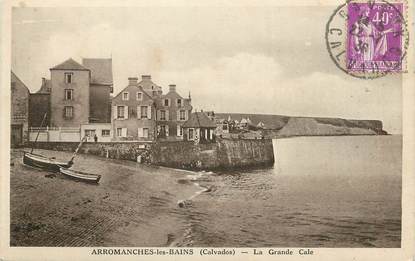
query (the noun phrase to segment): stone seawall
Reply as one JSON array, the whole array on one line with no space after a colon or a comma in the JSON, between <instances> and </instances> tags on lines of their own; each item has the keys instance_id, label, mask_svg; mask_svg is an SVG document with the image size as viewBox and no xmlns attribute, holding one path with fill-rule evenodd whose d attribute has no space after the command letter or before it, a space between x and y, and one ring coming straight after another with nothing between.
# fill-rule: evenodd
<instances>
[{"instance_id":1,"label":"stone seawall","mask_svg":"<svg viewBox=\"0 0 415 261\"><path fill-rule=\"evenodd\" d=\"M224 140L219 140L215 143L201 144L195 144L192 142L163 142L155 143L151 151L151 160L154 164L164 166L185 169L203 170L226 169L250 167L259 167L272 166L274 162L274 157L272 140Z\"/></svg>"},{"instance_id":2,"label":"stone seawall","mask_svg":"<svg viewBox=\"0 0 415 261\"><path fill-rule=\"evenodd\" d=\"M272 140L224 140L219 140L215 143L199 144L194 144L193 142L177 141L169 141L152 143L134 142L84 143L78 153L87 154L110 158L136 161L138 157L144 162L167 167L196 170L206 170L272 166L274 159ZM74 151L79 144L75 142L38 142L35 147L41 149L64 151Z\"/></svg>"},{"instance_id":3,"label":"stone seawall","mask_svg":"<svg viewBox=\"0 0 415 261\"><path fill-rule=\"evenodd\" d=\"M83 144L78 153L89 154L108 158L117 159L136 161L138 156L142 156L144 159L148 154L148 150L151 146L151 143L135 142L127 142L89 143L89 142ZM74 152L79 144L78 142L37 142L35 148L51 150L66 151Z\"/></svg>"}]
</instances>

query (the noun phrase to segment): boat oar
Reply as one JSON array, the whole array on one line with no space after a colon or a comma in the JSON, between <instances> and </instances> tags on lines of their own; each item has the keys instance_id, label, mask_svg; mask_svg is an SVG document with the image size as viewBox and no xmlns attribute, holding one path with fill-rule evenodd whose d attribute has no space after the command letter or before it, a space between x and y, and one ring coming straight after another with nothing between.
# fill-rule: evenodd
<instances>
[{"instance_id":1,"label":"boat oar","mask_svg":"<svg viewBox=\"0 0 415 261\"><path fill-rule=\"evenodd\" d=\"M69 166L72 166L73 165L73 161L77 154L83 143L86 139L86 136L84 136L81 140L80 144L78 146L72 156L69 162L68 163Z\"/></svg>"}]
</instances>

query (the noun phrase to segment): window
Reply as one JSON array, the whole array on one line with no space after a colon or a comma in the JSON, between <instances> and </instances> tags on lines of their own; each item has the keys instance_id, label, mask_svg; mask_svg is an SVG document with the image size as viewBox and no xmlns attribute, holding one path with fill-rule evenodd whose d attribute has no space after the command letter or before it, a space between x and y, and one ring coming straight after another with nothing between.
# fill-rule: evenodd
<instances>
[{"instance_id":1,"label":"window","mask_svg":"<svg viewBox=\"0 0 415 261\"><path fill-rule=\"evenodd\" d=\"M168 106L166 107L170 106L170 104L169 99L164 99L164 106Z\"/></svg>"},{"instance_id":2,"label":"window","mask_svg":"<svg viewBox=\"0 0 415 261\"><path fill-rule=\"evenodd\" d=\"M73 73L64 73L65 77L65 83L69 84L73 82Z\"/></svg>"},{"instance_id":3,"label":"window","mask_svg":"<svg viewBox=\"0 0 415 261\"><path fill-rule=\"evenodd\" d=\"M124 106L117 106L117 118L122 119L124 118L124 108L125 110Z\"/></svg>"},{"instance_id":4,"label":"window","mask_svg":"<svg viewBox=\"0 0 415 261\"><path fill-rule=\"evenodd\" d=\"M157 95L157 91L152 91L152 95L155 96Z\"/></svg>"},{"instance_id":5,"label":"window","mask_svg":"<svg viewBox=\"0 0 415 261\"><path fill-rule=\"evenodd\" d=\"M101 136L103 137L107 137L110 136L110 130L108 129L103 129L101 132Z\"/></svg>"},{"instance_id":6,"label":"window","mask_svg":"<svg viewBox=\"0 0 415 261\"><path fill-rule=\"evenodd\" d=\"M65 89L65 100L73 100L73 90L71 89Z\"/></svg>"},{"instance_id":7,"label":"window","mask_svg":"<svg viewBox=\"0 0 415 261\"><path fill-rule=\"evenodd\" d=\"M165 110L161 110L160 113L160 120L166 120L166 111Z\"/></svg>"},{"instance_id":8,"label":"window","mask_svg":"<svg viewBox=\"0 0 415 261\"><path fill-rule=\"evenodd\" d=\"M90 130L86 129L85 132L85 136L90 137L94 137L95 135L95 130L93 129L88 129Z\"/></svg>"},{"instance_id":9,"label":"window","mask_svg":"<svg viewBox=\"0 0 415 261\"><path fill-rule=\"evenodd\" d=\"M140 112L141 118L148 118L147 115L148 117L147 111L148 113L148 109L147 106L141 106L140 108L141 114Z\"/></svg>"},{"instance_id":10,"label":"window","mask_svg":"<svg viewBox=\"0 0 415 261\"><path fill-rule=\"evenodd\" d=\"M186 118L186 111L184 110L180 110L179 114L180 112L180 118L178 119L182 120L185 120Z\"/></svg>"},{"instance_id":11,"label":"window","mask_svg":"<svg viewBox=\"0 0 415 261\"><path fill-rule=\"evenodd\" d=\"M176 104L177 102L177 107L181 107L182 105L182 99L177 99Z\"/></svg>"},{"instance_id":12,"label":"window","mask_svg":"<svg viewBox=\"0 0 415 261\"><path fill-rule=\"evenodd\" d=\"M182 136L183 134L183 128L179 125L177 125L177 136Z\"/></svg>"},{"instance_id":13,"label":"window","mask_svg":"<svg viewBox=\"0 0 415 261\"><path fill-rule=\"evenodd\" d=\"M122 128L117 128L117 137L122 137Z\"/></svg>"},{"instance_id":14,"label":"window","mask_svg":"<svg viewBox=\"0 0 415 261\"><path fill-rule=\"evenodd\" d=\"M143 96L143 93L141 92L137 92L136 95L136 99L138 100L142 100Z\"/></svg>"},{"instance_id":15,"label":"window","mask_svg":"<svg viewBox=\"0 0 415 261\"><path fill-rule=\"evenodd\" d=\"M129 93L127 92L123 92L122 96L122 100L129 100Z\"/></svg>"},{"instance_id":16,"label":"window","mask_svg":"<svg viewBox=\"0 0 415 261\"><path fill-rule=\"evenodd\" d=\"M187 139L192 140L194 139L194 129L190 128L188 132L189 134L189 138Z\"/></svg>"},{"instance_id":17,"label":"window","mask_svg":"<svg viewBox=\"0 0 415 261\"><path fill-rule=\"evenodd\" d=\"M143 136L144 138L148 138L149 134L149 129L147 128L143 128Z\"/></svg>"},{"instance_id":18,"label":"window","mask_svg":"<svg viewBox=\"0 0 415 261\"><path fill-rule=\"evenodd\" d=\"M65 106L64 109L64 117L68 119L73 118L73 107L71 106Z\"/></svg>"}]
</instances>

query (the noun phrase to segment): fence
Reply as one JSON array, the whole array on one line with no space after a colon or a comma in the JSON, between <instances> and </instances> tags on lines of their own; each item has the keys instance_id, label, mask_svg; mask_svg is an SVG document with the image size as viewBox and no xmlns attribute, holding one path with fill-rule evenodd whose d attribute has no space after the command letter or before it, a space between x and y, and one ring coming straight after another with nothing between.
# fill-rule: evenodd
<instances>
[{"instance_id":1,"label":"fence","mask_svg":"<svg viewBox=\"0 0 415 261\"><path fill-rule=\"evenodd\" d=\"M30 127L29 130L29 141L35 141L38 135L37 141L42 142L79 142L81 139L81 132L80 128L72 127Z\"/></svg>"}]
</instances>

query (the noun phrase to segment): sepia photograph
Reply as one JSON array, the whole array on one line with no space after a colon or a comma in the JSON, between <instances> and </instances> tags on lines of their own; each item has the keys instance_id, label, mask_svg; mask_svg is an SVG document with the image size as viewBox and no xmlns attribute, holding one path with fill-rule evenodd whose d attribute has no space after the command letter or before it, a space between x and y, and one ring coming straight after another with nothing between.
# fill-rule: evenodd
<instances>
[{"instance_id":1,"label":"sepia photograph","mask_svg":"<svg viewBox=\"0 0 415 261\"><path fill-rule=\"evenodd\" d=\"M10 148L3 148L10 156L9 186L9 247L85 247L96 248L148 247L184 249L187 255L195 248L208 248L204 254L215 254L218 248L248 248L247 257L260 253L255 248L350 248L401 248L403 237L403 120L404 80L408 67L409 36L408 5L406 1L333 1L328 4L290 4L286 2L252 5L180 5L80 6L73 5L37 6L23 0L12 7L10 16L11 46L9 76L10 118Z\"/></svg>"}]
</instances>

